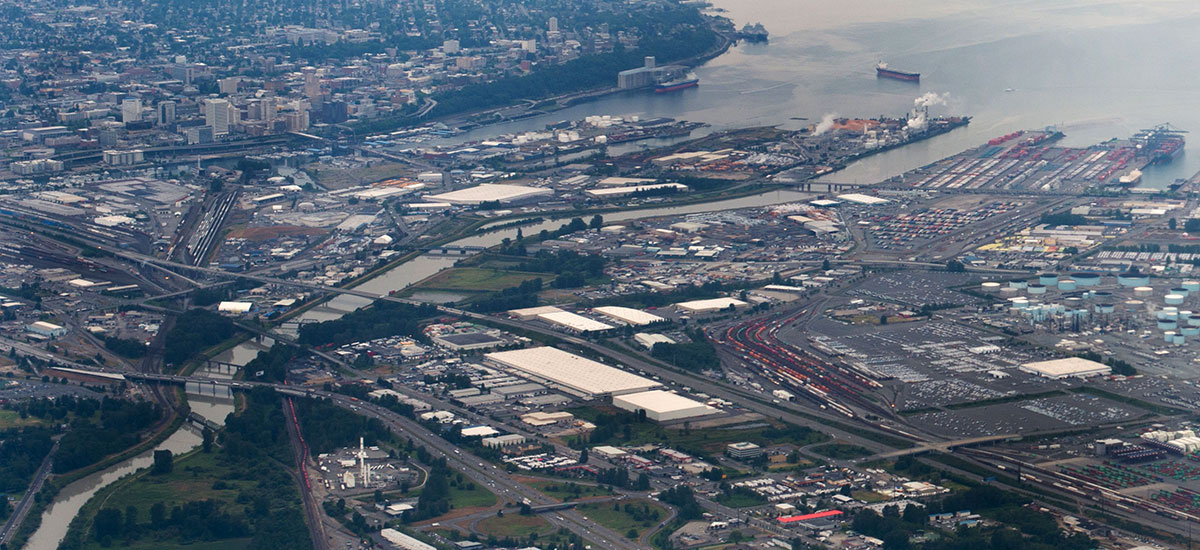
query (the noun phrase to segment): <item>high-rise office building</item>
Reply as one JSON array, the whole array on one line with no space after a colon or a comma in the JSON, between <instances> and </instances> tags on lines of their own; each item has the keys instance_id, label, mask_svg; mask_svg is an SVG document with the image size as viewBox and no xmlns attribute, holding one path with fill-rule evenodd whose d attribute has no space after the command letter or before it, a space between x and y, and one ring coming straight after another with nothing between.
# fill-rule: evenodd
<instances>
[{"instance_id":1,"label":"high-rise office building","mask_svg":"<svg viewBox=\"0 0 1200 550\"><path fill-rule=\"evenodd\" d=\"M175 123L176 117L176 102L167 100L160 102L157 109L158 113L158 123L161 125L170 125Z\"/></svg>"},{"instance_id":2,"label":"high-rise office building","mask_svg":"<svg viewBox=\"0 0 1200 550\"><path fill-rule=\"evenodd\" d=\"M140 99L134 98L127 98L122 101L121 106L122 122L126 123L135 122L139 122L141 119L142 104Z\"/></svg>"},{"instance_id":3,"label":"high-rise office building","mask_svg":"<svg viewBox=\"0 0 1200 550\"><path fill-rule=\"evenodd\" d=\"M231 114L232 106L227 100L221 99L210 98L205 100L205 121L207 126L211 126L215 135L221 135L228 134L231 121Z\"/></svg>"}]
</instances>

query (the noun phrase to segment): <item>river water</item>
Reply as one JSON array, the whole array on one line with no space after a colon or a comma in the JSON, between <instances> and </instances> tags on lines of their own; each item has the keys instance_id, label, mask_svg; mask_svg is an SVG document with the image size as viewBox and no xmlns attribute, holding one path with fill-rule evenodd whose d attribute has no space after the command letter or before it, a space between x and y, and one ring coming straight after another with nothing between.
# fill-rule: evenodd
<instances>
[{"instance_id":1,"label":"river water","mask_svg":"<svg viewBox=\"0 0 1200 550\"><path fill-rule=\"evenodd\" d=\"M772 35L768 44L741 44L694 71L702 79L700 87L673 94L621 93L547 115L477 129L457 139L480 139L502 133L540 129L549 123L600 114L659 116L709 123L714 130L766 124L798 129L834 112L840 116L900 116L912 108L913 99L928 92L938 93L946 102L931 109L932 114L963 114L975 117L970 127L865 159L824 179L852 183L873 183L980 144L990 138L1016 130L1055 126L1067 133L1066 145L1087 145L1168 121L1183 129L1200 130L1200 71L1194 71L1193 52L1200 51L1200 4L1186 0L1123 1L1109 0L907 0L899 3L874 0L712 0L736 25L761 21ZM36 550L53 550L78 509L99 488L151 462L149 453L66 487L27 547ZM804 199L808 195L792 192L775 192L717 203L606 214L606 221L768 205ZM383 294L406 287L451 266L456 259L424 255L356 288ZM1200 155L1183 155L1172 164L1149 170L1142 185L1159 187L1200 170ZM232 408L228 395L200 396L212 387L189 387L189 400L196 411L220 423ZM366 299L343 295L301 316L301 321L333 320L370 302ZM923 73L919 85L875 78L874 63L885 59L892 67ZM198 434L183 428L159 446L181 453L200 443ZM454 245L493 245L517 232L516 228L465 237ZM243 365L267 344L250 341L229 351L223 360ZM525 235L559 227L561 219L521 228Z\"/></svg>"},{"instance_id":2,"label":"river water","mask_svg":"<svg viewBox=\"0 0 1200 550\"><path fill-rule=\"evenodd\" d=\"M44 511L39 529L31 536L24 549L29 550L55 550L66 534L70 522L84 505L101 489L125 476L152 465L154 450L168 450L177 455L191 451L202 443L201 431L190 423L185 423L155 448L70 484L60 491L53 504ZM186 391L190 407L202 417L222 425L227 415L234 410L233 400L228 388L216 388L189 383ZM216 378L229 378L230 374L202 369L195 375ZM227 358L218 360L231 360L235 352L226 352ZM243 358L247 355L244 350L238 354Z\"/></svg>"},{"instance_id":3,"label":"river water","mask_svg":"<svg viewBox=\"0 0 1200 550\"><path fill-rule=\"evenodd\" d=\"M1067 145L1087 145L1168 121L1185 130L1200 130L1200 71L1194 71L1193 52L1200 51L1200 3L1184 0L1123 1L1107 0L907 0L899 3L874 0L711 0L738 25L761 21L770 33L769 44L740 44L694 71L701 81L700 87L670 94L633 92L609 96L548 115L476 129L464 137L478 140L498 133L539 129L554 121L578 119L594 114L662 116L708 123L717 129L773 124L792 129L815 122L828 113L850 116L902 115L913 107L913 99L927 92L942 94L947 104L933 107L931 114L963 114L975 117L969 128L868 158L826 179L851 183L874 183L1018 129L1035 129L1054 124L1067 133ZM1185 156L1147 173L1144 186L1160 186L1200 170L1200 155ZM898 69L921 72L920 84L875 78L874 64L881 59Z\"/></svg>"}]
</instances>

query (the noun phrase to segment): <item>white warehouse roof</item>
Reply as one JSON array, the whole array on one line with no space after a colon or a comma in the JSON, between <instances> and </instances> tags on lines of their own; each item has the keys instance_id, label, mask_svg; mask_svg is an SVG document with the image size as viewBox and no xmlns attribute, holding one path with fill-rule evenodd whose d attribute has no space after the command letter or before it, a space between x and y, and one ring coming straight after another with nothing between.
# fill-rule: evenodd
<instances>
[{"instance_id":1,"label":"white warehouse roof","mask_svg":"<svg viewBox=\"0 0 1200 550\"><path fill-rule=\"evenodd\" d=\"M714 414L720 410L698 401L670 392L662 390L654 390L637 393L622 395L613 397L613 405L619 408L633 412L640 409L646 411L647 418L657 421L668 421Z\"/></svg>"},{"instance_id":2,"label":"white warehouse roof","mask_svg":"<svg viewBox=\"0 0 1200 550\"><path fill-rule=\"evenodd\" d=\"M851 193L849 194L838 195L838 199L859 204L870 205L876 205L890 202L886 199L858 193Z\"/></svg>"},{"instance_id":3,"label":"white warehouse roof","mask_svg":"<svg viewBox=\"0 0 1200 550\"><path fill-rule=\"evenodd\" d=\"M508 202L540 196L552 195L553 191L549 189L515 185L497 184L482 184L477 186L469 188L436 195L428 195L424 200L463 205L474 205L490 201Z\"/></svg>"},{"instance_id":4,"label":"white warehouse roof","mask_svg":"<svg viewBox=\"0 0 1200 550\"><path fill-rule=\"evenodd\" d=\"M725 297L711 299L683 302L675 304L678 308L694 313L716 311L726 309L731 306L740 307L747 305L747 303L737 299Z\"/></svg>"},{"instance_id":5,"label":"white warehouse roof","mask_svg":"<svg viewBox=\"0 0 1200 550\"><path fill-rule=\"evenodd\" d=\"M1053 379L1059 379L1069 377L1085 377L1097 375L1106 375L1111 373L1111 368L1101 363L1081 358L1073 357L1061 359L1027 363L1020 366L1020 370Z\"/></svg>"},{"instance_id":6,"label":"white warehouse roof","mask_svg":"<svg viewBox=\"0 0 1200 550\"><path fill-rule=\"evenodd\" d=\"M530 320L542 314L562 312L563 310L554 306L539 306L535 307L509 310L506 312L511 316L524 320Z\"/></svg>"},{"instance_id":7,"label":"white warehouse roof","mask_svg":"<svg viewBox=\"0 0 1200 550\"><path fill-rule=\"evenodd\" d=\"M536 380L548 383L575 395L590 397L609 394L616 395L637 392L659 387L659 383L598 362L550 347L537 347L525 349L490 353L484 355L488 360L520 372Z\"/></svg>"},{"instance_id":8,"label":"white warehouse roof","mask_svg":"<svg viewBox=\"0 0 1200 550\"><path fill-rule=\"evenodd\" d=\"M380 531L380 536L396 548L403 550L437 550L435 547L391 528L386 528Z\"/></svg>"},{"instance_id":9,"label":"white warehouse roof","mask_svg":"<svg viewBox=\"0 0 1200 550\"><path fill-rule=\"evenodd\" d=\"M674 340L662 334L654 333L638 333L634 335L634 340L648 349L652 349L654 345L659 343L672 344L676 343Z\"/></svg>"},{"instance_id":10,"label":"white warehouse roof","mask_svg":"<svg viewBox=\"0 0 1200 550\"><path fill-rule=\"evenodd\" d=\"M663 321L663 318L637 309L617 306L602 306L593 308L594 311L614 320L637 326L641 326Z\"/></svg>"},{"instance_id":11,"label":"white warehouse roof","mask_svg":"<svg viewBox=\"0 0 1200 550\"><path fill-rule=\"evenodd\" d=\"M615 327L606 324L571 312L563 311L558 312L544 313L537 315L538 319L581 333L610 330Z\"/></svg>"},{"instance_id":12,"label":"white warehouse roof","mask_svg":"<svg viewBox=\"0 0 1200 550\"><path fill-rule=\"evenodd\" d=\"M218 304L218 311L222 312L243 313L249 312L253 308L253 303L249 302L223 301Z\"/></svg>"}]
</instances>

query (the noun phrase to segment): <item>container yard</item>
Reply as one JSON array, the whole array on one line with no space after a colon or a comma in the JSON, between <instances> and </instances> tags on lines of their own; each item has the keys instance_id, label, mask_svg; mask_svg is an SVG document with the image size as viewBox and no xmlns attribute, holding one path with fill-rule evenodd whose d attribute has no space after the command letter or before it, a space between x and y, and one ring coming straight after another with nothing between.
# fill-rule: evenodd
<instances>
[{"instance_id":1,"label":"container yard","mask_svg":"<svg viewBox=\"0 0 1200 550\"><path fill-rule=\"evenodd\" d=\"M903 185L917 188L962 191L976 191L983 190L1056 194L1079 193L1090 189L1115 186L1130 187L1138 185L1143 169L1151 165L1170 161L1184 146L1183 134L1162 126L1151 130L1143 130L1128 140L1112 140L1085 148L1063 147L1054 144L1065 135L1057 130L1019 131L992 139L986 144L913 171L902 177Z\"/></svg>"}]
</instances>

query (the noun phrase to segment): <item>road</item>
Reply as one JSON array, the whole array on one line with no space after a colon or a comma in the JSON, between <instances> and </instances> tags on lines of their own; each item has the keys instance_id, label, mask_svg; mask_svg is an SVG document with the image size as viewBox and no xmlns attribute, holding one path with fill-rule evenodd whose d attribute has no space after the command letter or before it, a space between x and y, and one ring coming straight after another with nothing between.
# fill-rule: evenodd
<instances>
[{"instance_id":1,"label":"road","mask_svg":"<svg viewBox=\"0 0 1200 550\"><path fill-rule=\"evenodd\" d=\"M379 419L397 434L404 434L427 448L435 456L445 456L450 467L462 472L475 482L494 491L502 501L520 503L527 499L533 506L557 503L556 501L534 489L514 480L507 472L448 442L415 421L374 404L336 393L313 390L303 390L282 384L205 378L153 373L133 372L85 367L81 370L124 376L126 379L175 383L197 382L240 389L259 387L269 387L287 396L299 395L327 399L360 415ZM627 540L624 536L585 518L577 512L564 510L553 516L548 514L546 519L557 527L565 528L604 548L632 550L643 548L635 542Z\"/></svg>"},{"instance_id":2,"label":"road","mask_svg":"<svg viewBox=\"0 0 1200 550\"><path fill-rule=\"evenodd\" d=\"M493 491L502 502L520 503L526 500L533 506L551 504L557 502L534 489L514 480L507 472L456 446L430 431L417 422L382 407L339 394L316 392L319 396L328 398L333 402L361 415L378 419L383 422L395 433L408 435L423 445L435 456L445 456L450 467L463 473L474 482ZM565 528L606 549L631 550L644 548L635 542L627 540L624 536L585 518L574 510L562 510L542 515L546 520L557 527Z\"/></svg>"},{"instance_id":3,"label":"road","mask_svg":"<svg viewBox=\"0 0 1200 550\"><path fill-rule=\"evenodd\" d=\"M7 544L12 535L22 523L32 507L36 495L42 488L51 471L54 455L58 448L60 439L56 436L52 447L34 476L22 497L13 509L11 514L0 531L0 543Z\"/></svg>"}]
</instances>

